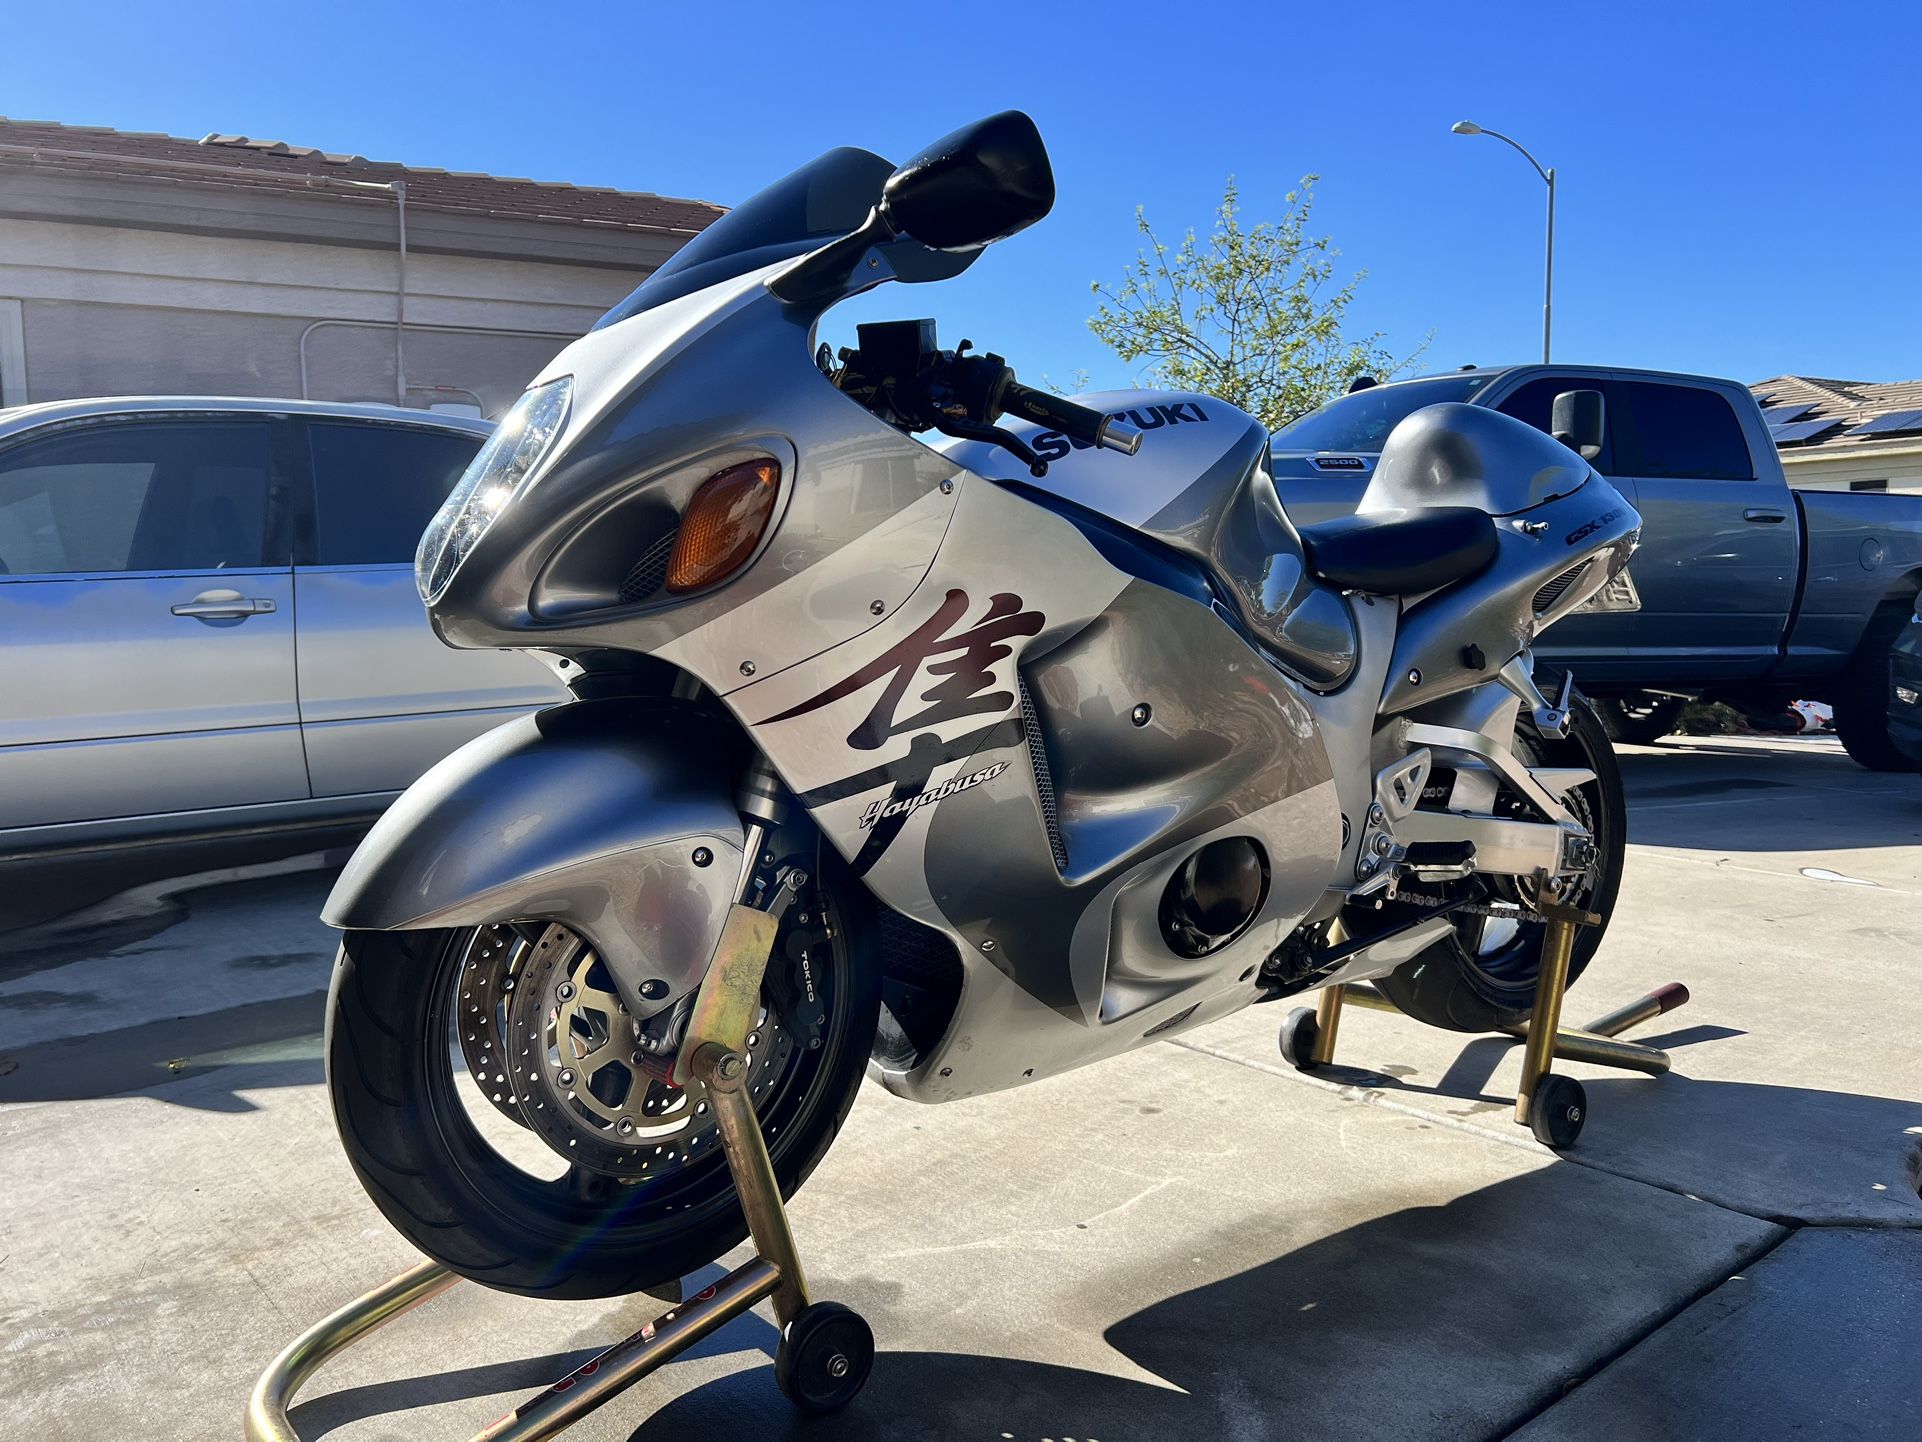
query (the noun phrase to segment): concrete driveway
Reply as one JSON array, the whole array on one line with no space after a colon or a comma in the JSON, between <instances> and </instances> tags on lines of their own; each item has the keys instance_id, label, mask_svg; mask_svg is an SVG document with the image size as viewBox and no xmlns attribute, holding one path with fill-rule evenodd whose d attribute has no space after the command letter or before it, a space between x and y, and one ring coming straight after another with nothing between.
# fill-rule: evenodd
<instances>
[{"instance_id":1,"label":"concrete driveway","mask_svg":"<svg viewBox=\"0 0 1922 1442\"><path fill-rule=\"evenodd\" d=\"M1351 1009L1333 1071L1307 1078L1280 1063L1275 1006L1013 1094L927 1110L867 1088L838 1144L792 1209L815 1291L863 1310L883 1348L873 1382L852 1409L827 1423L798 1420L773 1387L771 1322L746 1317L567 1435L585 1438L804 1437L1109 1442L1140 1438L1914 1438L1922 1434L1922 1000L1922 780L1861 772L1830 741L1673 741L1627 753L1632 847L1621 903L1601 954L1569 1004L1576 1021L1672 979L1688 983L1694 1003L1636 1033L1673 1051L1676 1071L1661 1080L1581 1068L1592 1112L1578 1149L1557 1159L1509 1119L1519 1048ZM97 871L0 874L0 1434L17 1438L233 1437L254 1376L295 1332L415 1260L358 1189L337 1147L320 1082L318 1034L332 940L313 917L329 883L323 858L254 852L198 856L187 880L151 860L125 892ZM326 1367L294 1415L307 1438L465 1438L652 1314L649 1302L533 1303L462 1286Z\"/></svg>"}]
</instances>

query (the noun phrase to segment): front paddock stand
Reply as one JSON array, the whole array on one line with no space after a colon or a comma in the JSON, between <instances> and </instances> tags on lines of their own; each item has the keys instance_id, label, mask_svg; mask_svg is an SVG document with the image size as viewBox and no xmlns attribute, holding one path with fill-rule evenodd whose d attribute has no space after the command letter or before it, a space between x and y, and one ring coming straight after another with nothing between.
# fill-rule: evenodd
<instances>
[{"instance_id":1,"label":"front paddock stand","mask_svg":"<svg viewBox=\"0 0 1922 1442\"><path fill-rule=\"evenodd\" d=\"M1577 927L1599 924L1601 917L1576 908L1552 904L1540 908L1546 924L1533 1006L1528 1023L1501 1030L1524 1041L1522 1072L1516 1095L1515 1119L1545 1145L1559 1150L1574 1145L1587 1115L1586 1093L1578 1080L1551 1070L1555 1058L1661 1075L1670 1069L1670 1056L1658 1048L1618 1039L1620 1032L1684 1005L1690 998L1685 985L1674 982L1597 1018L1580 1029L1563 1029L1559 1023ZM1331 1064L1342 1011L1346 1004L1399 1013L1399 1008L1380 991L1364 983L1330 985L1321 991L1316 1008L1299 1007L1290 1012L1281 1030L1283 1056L1299 1070L1308 1071Z\"/></svg>"},{"instance_id":2,"label":"front paddock stand","mask_svg":"<svg viewBox=\"0 0 1922 1442\"><path fill-rule=\"evenodd\" d=\"M554 1436L766 1298L782 1328L774 1369L780 1388L800 1410L817 1414L833 1412L854 1398L868 1379L875 1353L872 1331L858 1313L833 1302L811 1302L769 1153L749 1095L745 1039L753 1019L777 921L769 912L735 905L688 1024L685 1075L703 1084L757 1255L708 1288L675 1306L480 1432L472 1442L529 1442ZM287 1413L296 1392L323 1363L377 1328L445 1291L461 1279L439 1264L423 1262L308 1329L282 1352L257 1381L244 1415L247 1442L302 1442Z\"/></svg>"}]
</instances>

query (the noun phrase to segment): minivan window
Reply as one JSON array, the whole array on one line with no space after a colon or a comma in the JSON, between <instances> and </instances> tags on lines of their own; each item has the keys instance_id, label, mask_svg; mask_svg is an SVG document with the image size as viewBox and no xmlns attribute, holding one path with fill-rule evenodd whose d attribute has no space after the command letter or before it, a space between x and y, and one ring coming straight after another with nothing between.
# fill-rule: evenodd
<instances>
[{"instance_id":1,"label":"minivan window","mask_svg":"<svg viewBox=\"0 0 1922 1442\"><path fill-rule=\"evenodd\" d=\"M1394 427L1415 410L1438 403L1466 401L1488 382L1485 374L1458 374L1375 386L1346 394L1293 421L1272 435L1275 450L1377 453Z\"/></svg>"},{"instance_id":2,"label":"minivan window","mask_svg":"<svg viewBox=\"0 0 1922 1442\"><path fill-rule=\"evenodd\" d=\"M1596 390L1608 395L1608 384L1597 378L1574 376L1553 376L1528 381L1501 401L1497 409L1545 433L1552 434L1552 411L1555 398L1565 392L1579 390ZM1616 423L1612 410L1605 406L1605 432L1602 452L1592 463L1598 471L1608 475L1614 468Z\"/></svg>"},{"instance_id":3,"label":"minivan window","mask_svg":"<svg viewBox=\"0 0 1922 1442\"><path fill-rule=\"evenodd\" d=\"M263 423L115 423L27 441L0 453L0 576L129 571L192 571L262 566L271 470L268 426Z\"/></svg>"},{"instance_id":4,"label":"minivan window","mask_svg":"<svg viewBox=\"0 0 1922 1442\"><path fill-rule=\"evenodd\" d=\"M416 427L314 422L308 428L316 495L316 562L325 565L412 563L421 533L476 454L483 437Z\"/></svg>"},{"instance_id":5,"label":"minivan window","mask_svg":"<svg viewBox=\"0 0 1922 1442\"><path fill-rule=\"evenodd\" d=\"M1612 394L1621 396L1625 404L1630 455L1622 457L1626 474L1652 478L1716 479L1752 479L1754 474L1750 453L1737 416L1727 400L1717 392L1703 388L1650 382L1618 382Z\"/></svg>"}]
</instances>

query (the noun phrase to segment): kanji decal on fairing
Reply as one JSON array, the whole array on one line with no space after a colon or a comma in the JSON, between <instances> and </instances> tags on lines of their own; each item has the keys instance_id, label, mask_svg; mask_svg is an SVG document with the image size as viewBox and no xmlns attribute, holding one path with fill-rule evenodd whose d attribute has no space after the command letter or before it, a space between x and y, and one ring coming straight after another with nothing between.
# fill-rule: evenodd
<instances>
[{"instance_id":1,"label":"kanji decal on fairing","mask_svg":"<svg viewBox=\"0 0 1922 1442\"><path fill-rule=\"evenodd\" d=\"M918 731L967 715L1005 713L1016 699L1011 690L994 690L993 666L1013 653L1008 638L1038 634L1045 622L1040 612L1022 609L1021 597L1008 593L994 594L982 619L974 626L951 636L942 634L965 614L969 603L965 592L954 588L928 620L867 665L817 695L769 719L771 724L802 715L857 692L884 676L893 676L871 712L847 737L851 747L878 750L892 736ZM903 720L895 717L904 696L924 663L931 675L944 677L920 695L927 708Z\"/></svg>"},{"instance_id":2,"label":"kanji decal on fairing","mask_svg":"<svg viewBox=\"0 0 1922 1442\"><path fill-rule=\"evenodd\" d=\"M1007 745L1021 737L1019 725L1005 724L981 728L946 744L930 728L971 715L1003 715L1015 707L1016 692L996 683L995 668L1014 653L1010 639L1036 635L1046 623L1041 612L1024 608L1019 595L996 592L974 626L948 634L970 609L966 591L951 589L933 615L881 655L822 692L768 719L770 724L808 714L889 677L871 712L846 737L851 748L877 750L894 737L914 732L906 757L813 790L801 798L811 807L892 782L891 796L870 806L859 823L869 834L853 864L858 874L868 871L916 811L1000 773L1005 763L931 787L932 773L938 766L968 757L986 744ZM937 680L918 695L923 708L904 718L897 714L922 669Z\"/></svg>"}]
</instances>

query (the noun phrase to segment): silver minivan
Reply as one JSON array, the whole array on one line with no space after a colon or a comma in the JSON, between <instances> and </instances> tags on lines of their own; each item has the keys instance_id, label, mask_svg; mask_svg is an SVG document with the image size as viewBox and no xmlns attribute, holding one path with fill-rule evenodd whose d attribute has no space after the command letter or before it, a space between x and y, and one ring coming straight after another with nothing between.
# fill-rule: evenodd
<instances>
[{"instance_id":1,"label":"silver minivan","mask_svg":"<svg viewBox=\"0 0 1922 1442\"><path fill-rule=\"evenodd\" d=\"M376 406L245 399L127 398L38 404L0 411L0 856L135 837L279 826L373 814L446 752L499 722L566 696L553 674L526 653L453 651L434 636L415 590L411 565L419 533L492 428L485 422Z\"/></svg>"}]
</instances>

